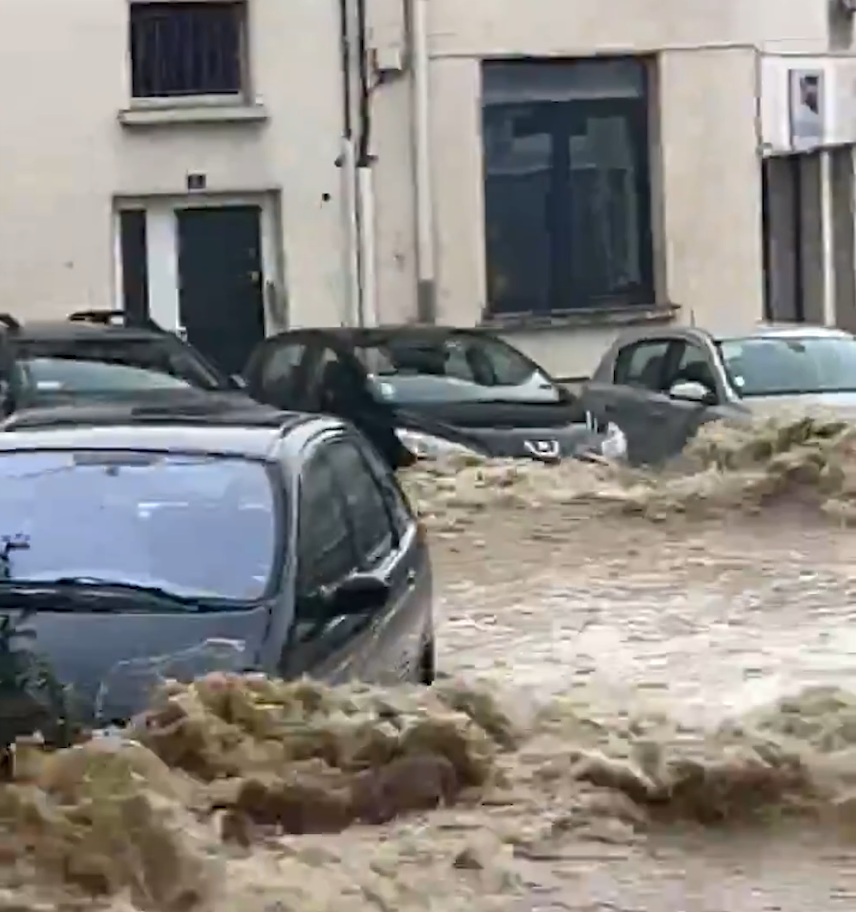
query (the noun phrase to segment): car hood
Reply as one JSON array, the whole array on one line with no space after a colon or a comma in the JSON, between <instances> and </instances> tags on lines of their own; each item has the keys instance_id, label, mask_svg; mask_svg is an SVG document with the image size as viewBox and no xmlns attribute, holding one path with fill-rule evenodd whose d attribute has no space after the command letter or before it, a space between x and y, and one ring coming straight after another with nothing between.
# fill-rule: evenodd
<instances>
[{"instance_id":1,"label":"car hood","mask_svg":"<svg viewBox=\"0 0 856 912\"><path fill-rule=\"evenodd\" d=\"M71 716L83 723L120 721L144 709L154 688L164 679L189 680L213 670L245 670L259 665L270 613L267 607L232 612L216 611L201 613L90 613L85 610L65 611L37 610L24 616L21 610L0 608L0 619L8 618L15 630L12 642L19 666L46 669L51 679L64 688ZM32 609L33 596L26 599L27 609ZM99 719L96 710L100 706L103 716Z\"/></svg>"},{"instance_id":2,"label":"car hood","mask_svg":"<svg viewBox=\"0 0 856 912\"><path fill-rule=\"evenodd\" d=\"M833 393L752 397L742 400L741 404L754 414L772 415L782 411L804 410L810 413L828 413L832 411L841 413L844 417L856 419L856 392L831 392Z\"/></svg>"}]
</instances>

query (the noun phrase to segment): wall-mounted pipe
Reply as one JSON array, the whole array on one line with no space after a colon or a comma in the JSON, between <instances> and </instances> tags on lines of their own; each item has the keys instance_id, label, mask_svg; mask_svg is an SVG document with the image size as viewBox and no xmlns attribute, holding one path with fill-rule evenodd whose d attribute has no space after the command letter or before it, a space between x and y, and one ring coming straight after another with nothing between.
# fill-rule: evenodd
<instances>
[{"instance_id":1,"label":"wall-mounted pipe","mask_svg":"<svg viewBox=\"0 0 856 912\"><path fill-rule=\"evenodd\" d=\"M434 323L437 319L435 243L433 208L433 187L430 150L431 143L428 33L428 0L408 0L410 32L410 55L412 71L413 111L413 134L412 141L414 162L417 293L417 317L419 322Z\"/></svg>"},{"instance_id":2,"label":"wall-mounted pipe","mask_svg":"<svg viewBox=\"0 0 856 912\"><path fill-rule=\"evenodd\" d=\"M361 321L361 305L359 250L360 242L358 203L356 184L356 163L357 159L353 123L352 47L350 21L349 0L339 0L340 62L342 81L342 125L341 152L336 164L340 167L343 219L344 247L342 259L342 267L345 278L345 300L341 321L343 325L358 325Z\"/></svg>"}]
</instances>

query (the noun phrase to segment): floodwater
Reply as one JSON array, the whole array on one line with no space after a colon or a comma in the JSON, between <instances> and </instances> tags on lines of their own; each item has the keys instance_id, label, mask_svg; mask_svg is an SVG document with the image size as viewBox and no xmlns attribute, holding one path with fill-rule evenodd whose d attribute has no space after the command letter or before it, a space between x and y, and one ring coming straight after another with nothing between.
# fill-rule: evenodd
<instances>
[{"instance_id":1,"label":"floodwater","mask_svg":"<svg viewBox=\"0 0 856 912\"><path fill-rule=\"evenodd\" d=\"M856 535L823 522L801 510L782 510L758 517L727 517L703 523L642 524L557 510L541 514L536 524L522 522L517 532L486 516L459 538L450 537L436 552L444 584L443 667L456 673L479 676L514 698L573 693L606 718L641 703L692 725L714 726L808 687L830 685L856 691ZM784 823L774 826L705 827L669 824L646 830L643 838L629 829L580 831L548 849L528 872L536 888L520 900L519 909L736 912L844 909L856 899L856 831Z\"/></svg>"},{"instance_id":2,"label":"floodwater","mask_svg":"<svg viewBox=\"0 0 856 912\"><path fill-rule=\"evenodd\" d=\"M697 475L654 481L592 466L555 470L504 466L423 473L409 485L431 534L437 579L440 686L431 692L404 688L378 693L265 691L264 681L236 694L219 681L182 691L183 748L139 734L146 747L129 758L130 779L104 761L47 765L30 785L0 787L0 862L0 912L95 908L223 912L583 912L816 912L852 908L856 891L856 533L846 526L856 485L856 429L801 426L774 433L775 444L737 443L707 456ZM478 785L452 807L400 816L380 826L353 825L337 833L295 836L262 831L246 845L224 844L225 818L200 813L197 762L204 758L209 780L218 775L287 777L283 757L294 759L295 718L313 738L351 744L322 776L313 768L316 804L325 804L323 785L340 797L349 755L365 746L405 748L409 732L422 725L423 743L477 773Z\"/></svg>"}]
</instances>

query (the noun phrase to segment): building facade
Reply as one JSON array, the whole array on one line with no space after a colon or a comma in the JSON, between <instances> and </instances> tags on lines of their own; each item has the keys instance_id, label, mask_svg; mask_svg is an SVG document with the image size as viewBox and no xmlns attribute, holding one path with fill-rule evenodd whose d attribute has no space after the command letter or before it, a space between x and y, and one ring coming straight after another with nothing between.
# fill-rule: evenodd
<instances>
[{"instance_id":1,"label":"building facade","mask_svg":"<svg viewBox=\"0 0 856 912\"><path fill-rule=\"evenodd\" d=\"M0 72L9 87L0 108L0 291L5 309L25 317L58 316L84 306L146 311L166 326L185 329L190 338L235 371L259 336L284 327L425 320L496 327L563 377L586 375L616 331L630 323L672 321L736 325L771 316L855 325L853 148L856 137L856 62L849 0L677 0L562 3L557 0L79 0L5 0L0 6Z\"/></svg>"}]
</instances>

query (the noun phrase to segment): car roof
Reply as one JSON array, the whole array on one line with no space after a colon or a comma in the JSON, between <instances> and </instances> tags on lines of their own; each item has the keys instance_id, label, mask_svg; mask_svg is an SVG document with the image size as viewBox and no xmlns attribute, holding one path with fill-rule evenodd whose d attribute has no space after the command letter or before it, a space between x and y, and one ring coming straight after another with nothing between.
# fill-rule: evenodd
<instances>
[{"instance_id":1,"label":"car roof","mask_svg":"<svg viewBox=\"0 0 856 912\"><path fill-rule=\"evenodd\" d=\"M38 320L22 323L19 328L10 331L10 338L26 341L33 340L70 340L79 341L105 339L116 340L152 340L175 339L169 333L146 327L115 325L73 320Z\"/></svg>"},{"instance_id":2,"label":"car roof","mask_svg":"<svg viewBox=\"0 0 856 912\"><path fill-rule=\"evenodd\" d=\"M135 407L97 406L63 406L52 409L35 409L12 417L10 429L0 435L0 452L53 449L130 449L157 452L175 452L222 455L264 460L274 456L279 443L295 430L304 426L313 431L342 424L331 419L301 413L264 409L250 411L236 410L219 414L190 416Z\"/></svg>"},{"instance_id":3,"label":"car roof","mask_svg":"<svg viewBox=\"0 0 856 912\"><path fill-rule=\"evenodd\" d=\"M268 338L272 340L283 340L289 336L310 338L315 335L321 338L326 335L346 344L353 345L369 345L396 339L406 339L430 341L440 341L453 335L484 336L493 336L493 333L477 328L465 328L442 325L413 323L381 325L373 327L334 327L314 329L300 329L290 330Z\"/></svg>"},{"instance_id":4,"label":"car roof","mask_svg":"<svg viewBox=\"0 0 856 912\"><path fill-rule=\"evenodd\" d=\"M745 330L711 333L712 337L720 341L755 338L854 338L851 334L838 328L807 324L793 323L759 323Z\"/></svg>"}]
</instances>

